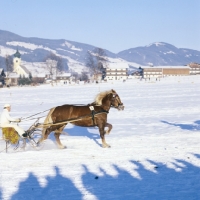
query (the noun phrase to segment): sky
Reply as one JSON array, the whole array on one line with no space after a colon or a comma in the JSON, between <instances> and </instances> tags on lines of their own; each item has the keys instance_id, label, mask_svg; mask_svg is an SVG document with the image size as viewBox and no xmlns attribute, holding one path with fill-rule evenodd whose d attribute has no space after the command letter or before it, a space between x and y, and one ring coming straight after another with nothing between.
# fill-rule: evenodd
<instances>
[{"instance_id":1,"label":"sky","mask_svg":"<svg viewBox=\"0 0 200 200\"><path fill-rule=\"evenodd\" d=\"M173 45L179 48L188 48L200 51L200 0L169 0L165 1L157 0L36 0L0 0L0 29L12 32L24 37L34 37L50 39L62 39L89 44L117 53L124 50L141 46L145 46L155 42L165 42Z\"/></svg>"}]
</instances>

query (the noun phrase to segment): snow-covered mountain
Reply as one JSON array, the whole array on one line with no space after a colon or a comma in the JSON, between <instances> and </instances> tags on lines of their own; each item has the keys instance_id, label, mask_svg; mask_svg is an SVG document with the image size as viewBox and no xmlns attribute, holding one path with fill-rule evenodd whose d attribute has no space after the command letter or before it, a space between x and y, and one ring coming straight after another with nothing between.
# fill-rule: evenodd
<instances>
[{"instance_id":1,"label":"snow-covered mountain","mask_svg":"<svg viewBox=\"0 0 200 200\"><path fill-rule=\"evenodd\" d=\"M57 55L62 57L65 65L72 69L75 68L85 68L85 63L86 55L88 50L90 51L94 50L95 46L90 45L71 41L63 39L56 40L36 38L32 37L29 38L20 36L10 32L6 31L0 30L0 61L4 66L4 57L7 55L13 55L16 51L18 49L22 55L22 60L30 63L37 62L43 62L45 57L51 52ZM112 58L116 57L116 55L106 50L105 50L107 55Z\"/></svg>"},{"instance_id":2,"label":"snow-covered mountain","mask_svg":"<svg viewBox=\"0 0 200 200\"><path fill-rule=\"evenodd\" d=\"M13 33L4 30L0 30L0 65L4 67L5 59L4 59L6 55L13 55L16 51L18 49L22 55L22 60L29 63L43 62L45 57L49 54L50 51L63 58L64 63L66 67L75 71L80 71L85 68L86 55L88 50L90 51L94 50L95 46L87 44L61 39L57 40L36 38L34 37L23 37ZM159 43L157 42L144 47L137 47L122 51L117 54L113 53L108 50L104 49L108 57L109 61L116 62L127 62L130 66L137 67L141 65L148 65L149 63L153 63L153 65L185 65L191 62L196 62L200 63L200 51L193 50L189 49L177 48L173 45L162 42Z\"/></svg>"},{"instance_id":3,"label":"snow-covered mountain","mask_svg":"<svg viewBox=\"0 0 200 200\"><path fill-rule=\"evenodd\" d=\"M130 62L134 62L139 63L142 65L147 65L151 63L156 66L157 65L185 65L191 62L195 62L200 63L200 51L183 48L178 48L170 44L162 42L157 42L146 46L133 48L119 52L117 56Z\"/></svg>"}]
</instances>

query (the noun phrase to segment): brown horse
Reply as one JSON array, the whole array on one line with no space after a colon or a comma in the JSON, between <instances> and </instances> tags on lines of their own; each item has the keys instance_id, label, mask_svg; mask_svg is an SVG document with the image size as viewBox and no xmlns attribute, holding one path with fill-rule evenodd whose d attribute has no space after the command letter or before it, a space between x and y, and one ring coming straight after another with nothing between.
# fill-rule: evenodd
<instances>
[{"instance_id":1,"label":"brown horse","mask_svg":"<svg viewBox=\"0 0 200 200\"><path fill-rule=\"evenodd\" d=\"M107 115L111 107L117 108L119 110L123 110L124 108L123 104L120 99L119 95L113 90L102 92L97 95L94 102L90 104L86 105L71 105L67 104L60 106L52 108L49 112L44 122L43 135L43 140L47 139L49 134L53 131L55 136L56 142L59 148L67 148L62 145L59 138L65 126L69 123L73 124L77 126L88 127L92 127L96 126L99 128L100 136L102 140L102 147L110 147L105 140L105 134L109 134L112 128L111 124L107 123ZM105 127L109 127L107 131L105 131Z\"/></svg>"}]
</instances>

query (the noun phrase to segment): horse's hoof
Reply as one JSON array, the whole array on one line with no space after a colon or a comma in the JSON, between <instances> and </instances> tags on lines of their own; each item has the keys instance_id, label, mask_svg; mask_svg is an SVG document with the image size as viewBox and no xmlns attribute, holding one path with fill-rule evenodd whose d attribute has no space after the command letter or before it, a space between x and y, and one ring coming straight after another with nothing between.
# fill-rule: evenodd
<instances>
[{"instance_id":1,"label":"horse's hoof","mask_svg":"<svg viewBox=\"0 0 200 200\"><path fill-rule=\"evenodd\" d=\"M68 147L66 146L59 146L59 149L66 149Z\"/></svg>"},{"instance_id":2,"label":"horse's hoof","mask_svg":"<svg viewBox=\"0 0 200 200\"><path fill-rule=\"evenodd\" d=\"M111 146L109 145L102 145L103 148L111 148Z\"/></svg>"},{"instance_id":3,"label":"horse's hoof","mask_svg":"<svg viewBox=\"0 0 200 200\"><path fill-rule=\"evenodd\" d=\"M109 134L110 132L111 131L107 130L103 132L106 134Z\"/></svg>"}]
</instances>

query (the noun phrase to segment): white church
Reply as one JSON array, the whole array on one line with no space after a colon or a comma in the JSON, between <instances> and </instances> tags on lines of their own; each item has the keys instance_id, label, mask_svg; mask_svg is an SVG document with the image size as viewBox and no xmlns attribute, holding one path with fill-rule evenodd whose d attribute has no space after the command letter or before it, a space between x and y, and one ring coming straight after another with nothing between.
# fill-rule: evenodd
<instances>
[{"instance_id":1,"label":"white church","mask_svg":"<svg viewBox=\"0 0 200 200\"><path fill-rule=\"evenodd\" d=\"M14 68L13 72L17 73L19 76L23 77L28 78L30 73L27 69L27 68L21 65L21 55L18 50L17 50L15 54L14 53L13 64L13 70Z\"/></svg>"},{"instance_id":2,"label":"white church","mask_svg":"<svg viewBox=\"0 0 200 200\"><path fill-rule=\"evenodd\" d=\"M11 85L16 86L18 83L18 79L21 75L22 79L23 77L28 78L30 73L28 69L27 71L27 68L21 65L21 55L18 50L17 50L15 54L12 56L14 56L13 61L13 72L5 72L6 76L5 81L6 81L6 85Z\"/></svg>"}]
</instances>

